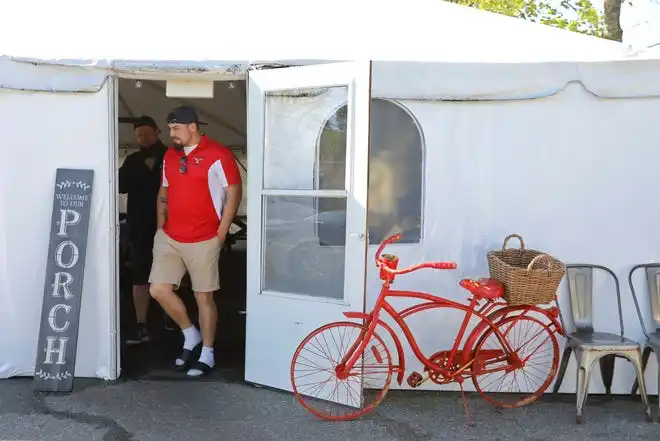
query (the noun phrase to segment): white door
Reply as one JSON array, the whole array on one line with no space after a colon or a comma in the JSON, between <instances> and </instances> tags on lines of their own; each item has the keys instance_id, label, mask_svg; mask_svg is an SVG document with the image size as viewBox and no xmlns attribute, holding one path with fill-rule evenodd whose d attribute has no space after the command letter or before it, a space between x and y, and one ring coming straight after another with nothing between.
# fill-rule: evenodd
<instances>
[{"instance_id":1,"label":"white door","mask_svg":"<svg viewBox=\"0 0 660 441\"><path fill-rule=\"evenodd\" d=\"M247 306L245 379L250 382L291 391L290 364L296 347L307 334L323 324L344 319L342 312L352 310L363 311L365 299L365 264L367 243L367 196L371 62L347 62L249 72L248 82L248 219Z\"/></svg>"}]
</instances>

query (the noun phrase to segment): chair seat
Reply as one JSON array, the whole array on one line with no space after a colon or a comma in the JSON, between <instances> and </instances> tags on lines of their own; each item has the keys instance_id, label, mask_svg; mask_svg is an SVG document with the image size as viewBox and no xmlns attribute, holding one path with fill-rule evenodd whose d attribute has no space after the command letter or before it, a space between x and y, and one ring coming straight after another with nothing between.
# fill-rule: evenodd
<instances>
[{"instance_id":1,"label":"chair seat","mask_svg":"<svg viewBox=\"0 0 660 441\"><path fill-rule=\"evenodd\" d=\"M567 338L573 346L577 346L589 350L632 350L639 349L640 345L636 342L616 334L597 332L576 332L568 334Z\"/></svg>"}]
</instances>

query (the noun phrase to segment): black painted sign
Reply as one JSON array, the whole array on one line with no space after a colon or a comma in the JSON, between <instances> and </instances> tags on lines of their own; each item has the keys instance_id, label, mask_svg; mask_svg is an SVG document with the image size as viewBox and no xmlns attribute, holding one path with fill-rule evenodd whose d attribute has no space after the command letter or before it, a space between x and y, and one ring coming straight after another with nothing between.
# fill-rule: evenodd
<instances>
[{"instance_id":1,"label":"black painted sign","mask_svg":"<svg viewBox=\"0 0 660 441\"><path fill-rule=\"evenodd\" d=\"M34 389L39 391L66 392L72 391L76 356L82 291L94 174L93 170L57 169L51 220L50 238L46 271L40 328L34 378Z\"/></svg>"}]
</instances>

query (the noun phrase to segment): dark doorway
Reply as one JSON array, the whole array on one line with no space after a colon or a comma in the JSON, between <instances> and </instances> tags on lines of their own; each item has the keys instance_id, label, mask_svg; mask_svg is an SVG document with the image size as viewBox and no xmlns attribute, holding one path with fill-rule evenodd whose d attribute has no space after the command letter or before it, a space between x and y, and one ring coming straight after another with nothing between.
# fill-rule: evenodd
<instances>
[{"instance_id":1,"label":"dark doorway","mask_svg":"<svg viewBox=\"0 0 660 441\"><path fill-rule=\"evenodd\" d=\"M221 289L214 294L218 310L218 324L215 347L216 369L201 381L242 381L244 370L245 337L246 279L246 241L239 235L230 239L220 256L219 268L221 279ZM161 379L170 381L175 379L188 380L185 373L177 372L173 369L174 360L181 350L183 338L179 328L167 330L165 326L165 314L156 301L152 300L150 305L148 325L152 341L137 345L126 345L122 339L121 356L122 370L121 377L125 379L156 380ZM124 253L120 253L121 307L121 331L123 337L135 322L135 313L132 301L132 290L130 276L130 265ZM194 321L197 316L197 307L187 276L183 282L179 293ZM200 381L194 378L189 381Z\"/></svg>"}]
</instances>

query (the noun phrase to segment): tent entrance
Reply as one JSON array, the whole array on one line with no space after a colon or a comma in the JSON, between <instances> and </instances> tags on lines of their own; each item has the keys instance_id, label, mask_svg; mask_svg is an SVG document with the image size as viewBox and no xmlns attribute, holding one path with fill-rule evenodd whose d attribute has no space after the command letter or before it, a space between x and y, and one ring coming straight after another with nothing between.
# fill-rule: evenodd
<instances>
[{"instance_id":1,"label":"tent entrance","mask_svg":"<svg viewBox=\"0 0 660 441\"><path fill-rule=\"evenodd\" d=\"M166 81L119 79L117 103L119 152L118 163L120 167L127 156L140 150L131 119L144 115L153 117L161 131L160 140L168 146L171 142L166 122L166 114L173 108L180 105L189 105L195 108L203 120L209 124L203 128L205 134L231 148L239 165L245 186L247 182L246 127L246 85L244 80L214 82L213 98L167 98L166 93ZM120 304L118 321L120 329L120 365L122 377L148 379L186 377L170 369L182 345L182 336L175 324L173 330L169 330L171 324L156 301L150 300L148 314L148 325L151 341L140 344L127 344L126 340L135 326L136 321L128 231L131 222L126 219L127 196L121 193L118 197L118 206L120 221L120 250L119 254ZM215 298L218 309L218 324L215 348L217 368L210 378L239 381L243 379L245 344L246 274L246 218L247 192L244 188L243 201L230 237L222 251L219 266L222 289L216 293ZM179 293L187 308L192 321L197 322L197 309L194 297L186 277Z\"/></svg>"}]
</instances>

